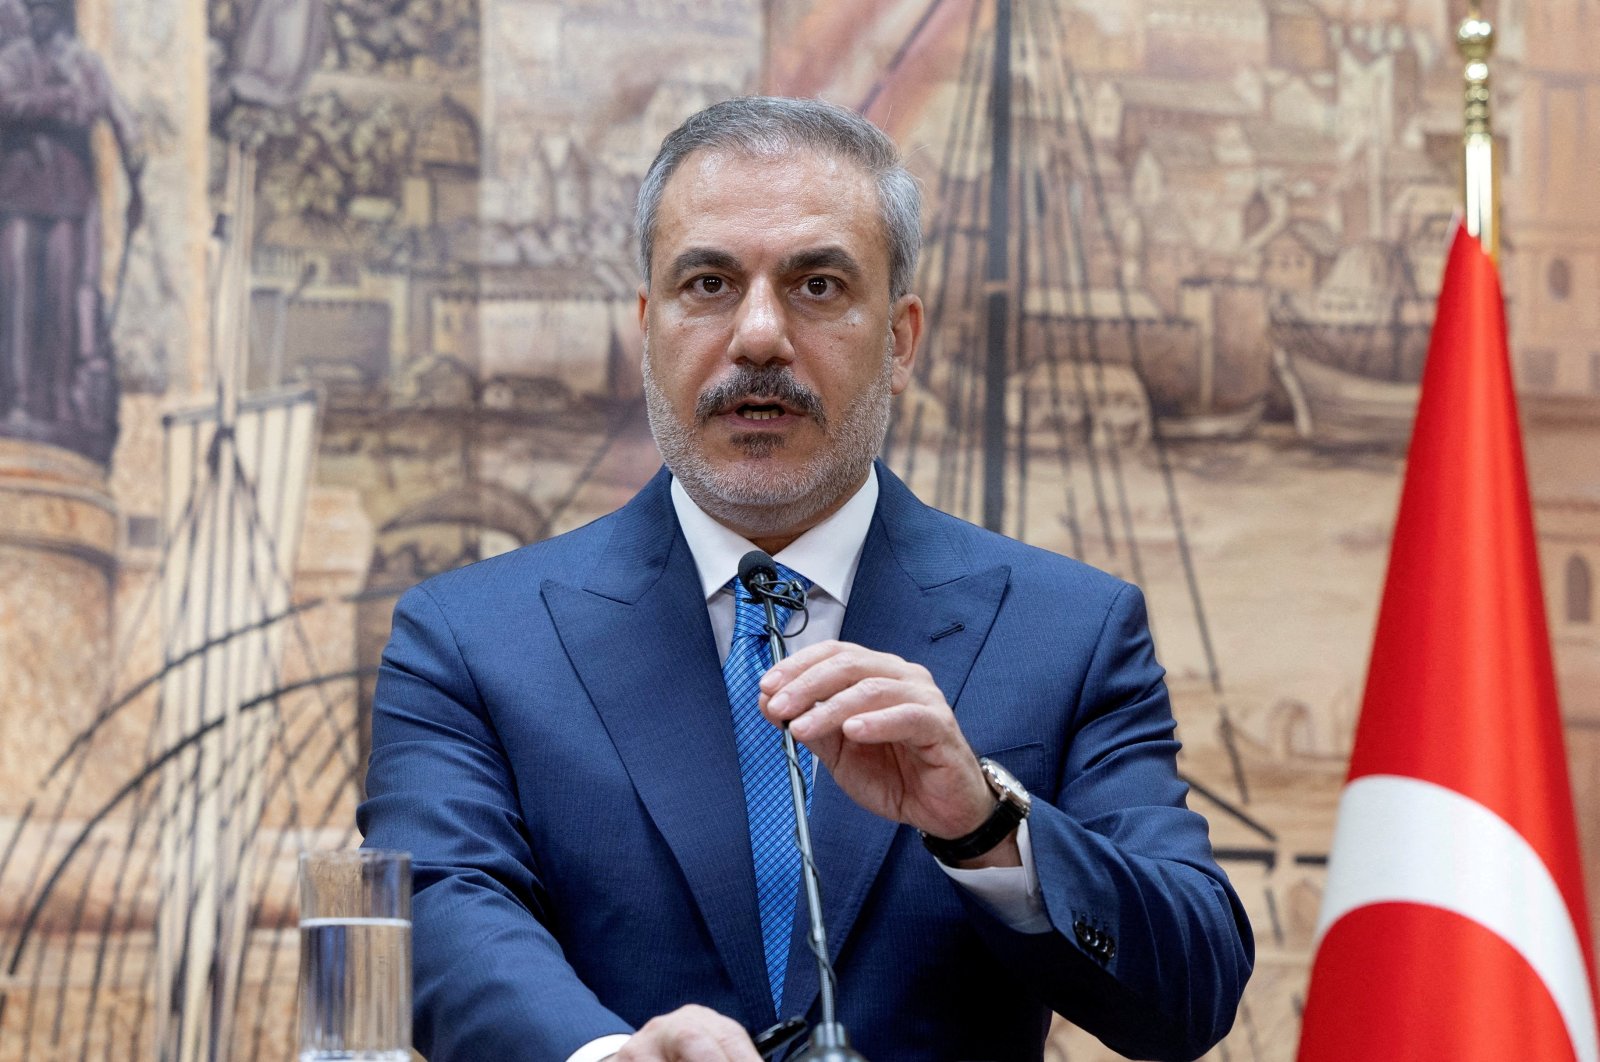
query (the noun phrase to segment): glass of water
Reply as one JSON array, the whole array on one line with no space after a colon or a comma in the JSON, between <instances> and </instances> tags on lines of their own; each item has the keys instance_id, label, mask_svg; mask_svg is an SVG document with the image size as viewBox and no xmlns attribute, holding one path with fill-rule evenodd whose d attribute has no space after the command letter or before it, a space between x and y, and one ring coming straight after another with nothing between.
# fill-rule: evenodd
<instances>
[{"instance_id":1,"label":"glass of water","mask_svg":"<svg viewBox=\"0 0 1600 1062\"><path fill-rule=\"evenodd\" d=\"M409 853L368 849L300 853L300 1062L359 1060L366 1062L408 1062L411 1058L411 875Z\"/></svg>"}]
</instances>

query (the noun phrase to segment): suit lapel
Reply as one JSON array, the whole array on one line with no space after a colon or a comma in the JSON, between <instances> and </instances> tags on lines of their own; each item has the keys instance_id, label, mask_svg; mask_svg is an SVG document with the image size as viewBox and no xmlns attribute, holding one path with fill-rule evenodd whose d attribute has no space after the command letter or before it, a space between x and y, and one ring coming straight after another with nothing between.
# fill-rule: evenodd
<instances>
[{"instance_id":1,"label":"suit lapel","mask_svg":"<svg viewBox=\"0 0 1600 1062\"><path fill-rule=\"evenodd\" d=\"M740 1018L758 1022L772 1013L761 943L748 826L729 705L702 591L691 556L677 525L663 471L616 517L616 528L581 589L548 580L541 590L564 646L608 732L646 810L676 858L746 1011Z\"/></svg>"},{"instance_id":2,"label":"suit lapel","mask_svg":"<svg viewBox=\"0 0 1600 1062\"><path fill-rule=\"evenodd\" d=\"M927 667L949 703L956 706L974 660L991 627L1008 582L1009 568L975 569L945 525L949 518L923 505L881 462L878 466L880 497L851 592L840 639L898 655ZM834 962L854 929L864 901L899 827L857 806L823 770L818 772L810 817L831 958ZM798 910L786 981L783 1014L799 1014L809 1009L818 991L816 964L806 942L806 914Z\"/></svg>"}]
</instances>

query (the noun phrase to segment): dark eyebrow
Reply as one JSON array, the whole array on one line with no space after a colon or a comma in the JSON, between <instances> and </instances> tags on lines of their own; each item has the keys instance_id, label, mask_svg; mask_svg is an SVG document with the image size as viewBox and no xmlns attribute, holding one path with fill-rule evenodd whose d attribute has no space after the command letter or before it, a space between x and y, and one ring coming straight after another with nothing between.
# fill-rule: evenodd
<instances>
[{"instance_id":1,"label":"dark eyebrow","mask_svg":"<svg viewBox=\"0 0 1600 1062\"><path fill-rule=\"evenodd\" d=\"M847 279L853 282L859 282L863 275L862 268L855 258L840 246L829 246L801 251L790 255L781 262L779 269L781 274L788 275L830 269L844 274Z\"/></svg>"},{"instance_id":2,"label":"dark eyebrow","mask_svg":"<svg viewBox=\"0 0 1600 1062\"><path fill-rule=\"evenodd\" d=\"M709 269L720 272L737 273L742 269L737 259L727 252L711 248L690 248L677 255L671 262L667 275L669 281L674 282L689 273L704 269Z\"/></svg>"}]
</instances>

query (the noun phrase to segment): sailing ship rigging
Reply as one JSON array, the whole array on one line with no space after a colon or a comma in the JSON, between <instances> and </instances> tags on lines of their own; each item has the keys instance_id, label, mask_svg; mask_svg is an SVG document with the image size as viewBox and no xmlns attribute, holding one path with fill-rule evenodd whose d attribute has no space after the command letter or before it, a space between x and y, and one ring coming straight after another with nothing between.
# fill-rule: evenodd
<instances>
[{"instance_id":1,"label":"sailing ship rigging","mask_svg":"<svg viewBox=\"0 0 1600 1062\"><path fill-rule=\"evenodd\" d=\"M1151 135L1147 148L1106 131L1112 104L1162 106L1178 82L1084 71L1074 53L1073 19L1085 16L1064 0L930 0L861 108L893 102L892 77L925 33L961 32L960 62L941 83L937 148L912 162L928 167L929 231L918 287L930 305L926 354L897 410L883 456L920 494L941 508L1086 560L1153 589L1156 629L1197 645L1197 676L1175 676L1172 696L1189 742L1184 771L1217 828L1219 855L1234 868L1265 868L1268 911L1284 906L1269 873L1280 866L1316 867L1321 858L1257 812L1264 768L1238 728L1179 482L1188 441L1249 436L1279 404L1315 443L1400 439L1408 428L1426 271L1406 248L1426 234L1365 245L1384 280L1361 304L1337 308L1338 240L1308 291L1290 296L1238 263L1160 261L1172 245L1155 239L1160 211L1141 209L1165 151L1182 160L1209 150L1194 135ZM138 674L119 664L115 686L0 849L0 890L26 913L0 939L8 980L0 1004L0 1033L65 1057L114 1057L112 1043L129 1027L135 1056L157 1036L191 1058L230 1038L233 1058L263 1057L273 976L292 956L292 881L273 873L283 853L308 841L345 844L353 835L341 816L360 783L360 714L347 702L370 669L325 673L316 665L315 602L295 601L289 588L316 415L303 391L241 397L236 390L168 421L170 498L158 577L129 629L161 611L167 635L159 669ZM517 538L551 533L628 444L637 418L621 410L598 436L572 432L573 453L590 453L548 507L516 511ZM448 519L466 529L459 561L478 557L485 463L462 441L462 518L448 494L391 521ZM137 718L156 722L143 749L130 745L128 774L84 812L83 764ZM443 423L444 414L421 408L358 412L406 443L414 425ZM207 573L214 556L254 557L242 582ZM95 1014L75 1046L58 1038L68 1006ZM468 440L486 415L470 403L458 411ZM234 233L250 232L246 197L236 194ZM1354 414L1348 430L1329 436L1330 408ZM1247 251L1284 229L1278 217L1252 236ZM215 860L179 858L201 836ZM1220 91L1202 101L1221 114L1234 104ZM93 941L63 951L57 939Z\"/></svg>"},{"instance_id":2,"label":"sailing ship rigging","mask_svg":"<svg viewBox=\"0 0 1600 1062\"><path fill-rule=\"evenodd\" d=\"M1074 555L1143 583L1147 573L1134 508L1133 465L1154 465L1168 534L1176 546L1191 620L1200 631L1215 731L1229 753L1230 777L1207 792L1229 792L1229 806L1249 804L1249 778L1238 754L1177 486L1164 412L1181 408L1159 378L1167 355L1165 321L1137 313L1147 301L1124 277L1113 203L1101 173L1108 163L1089 128L1084 86L1066 46L1064 17L1057 3L973 5L934 194L920 286L930 306L927 345L910 401L901 405L884 451L918 487L931 479L933 504L1019 537L1038 539L1028 507L1054 496Z\"/></svg>"}]
</instances>

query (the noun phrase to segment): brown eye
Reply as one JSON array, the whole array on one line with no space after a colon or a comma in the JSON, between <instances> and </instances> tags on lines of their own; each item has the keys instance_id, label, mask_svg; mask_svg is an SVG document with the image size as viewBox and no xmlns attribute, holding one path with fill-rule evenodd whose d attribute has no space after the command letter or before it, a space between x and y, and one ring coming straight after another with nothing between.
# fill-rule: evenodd
<instances>
[{"instance_id":1,"label":"brown eye","mask_svg":"<svg viewBox=\"0 0 1600 1062\"><path fill-rule=\"evenodd\" d=\"M833 283L830 277L814 276L807 279L806 284L808 293L818 298L830 294L833 289Z\"/></svg>"},{"instance_id":2,"label":"brown eye","mask_svg":"<svg viewBox=\"0 0 1600 1062\"><path fill-rule=\"evenodd\" d=\"M710 294L717 294L723 289L723 279L713 276L708 276L697 279L697 284L699 288L703 293Z\"/></svg>"}]
</instances>

